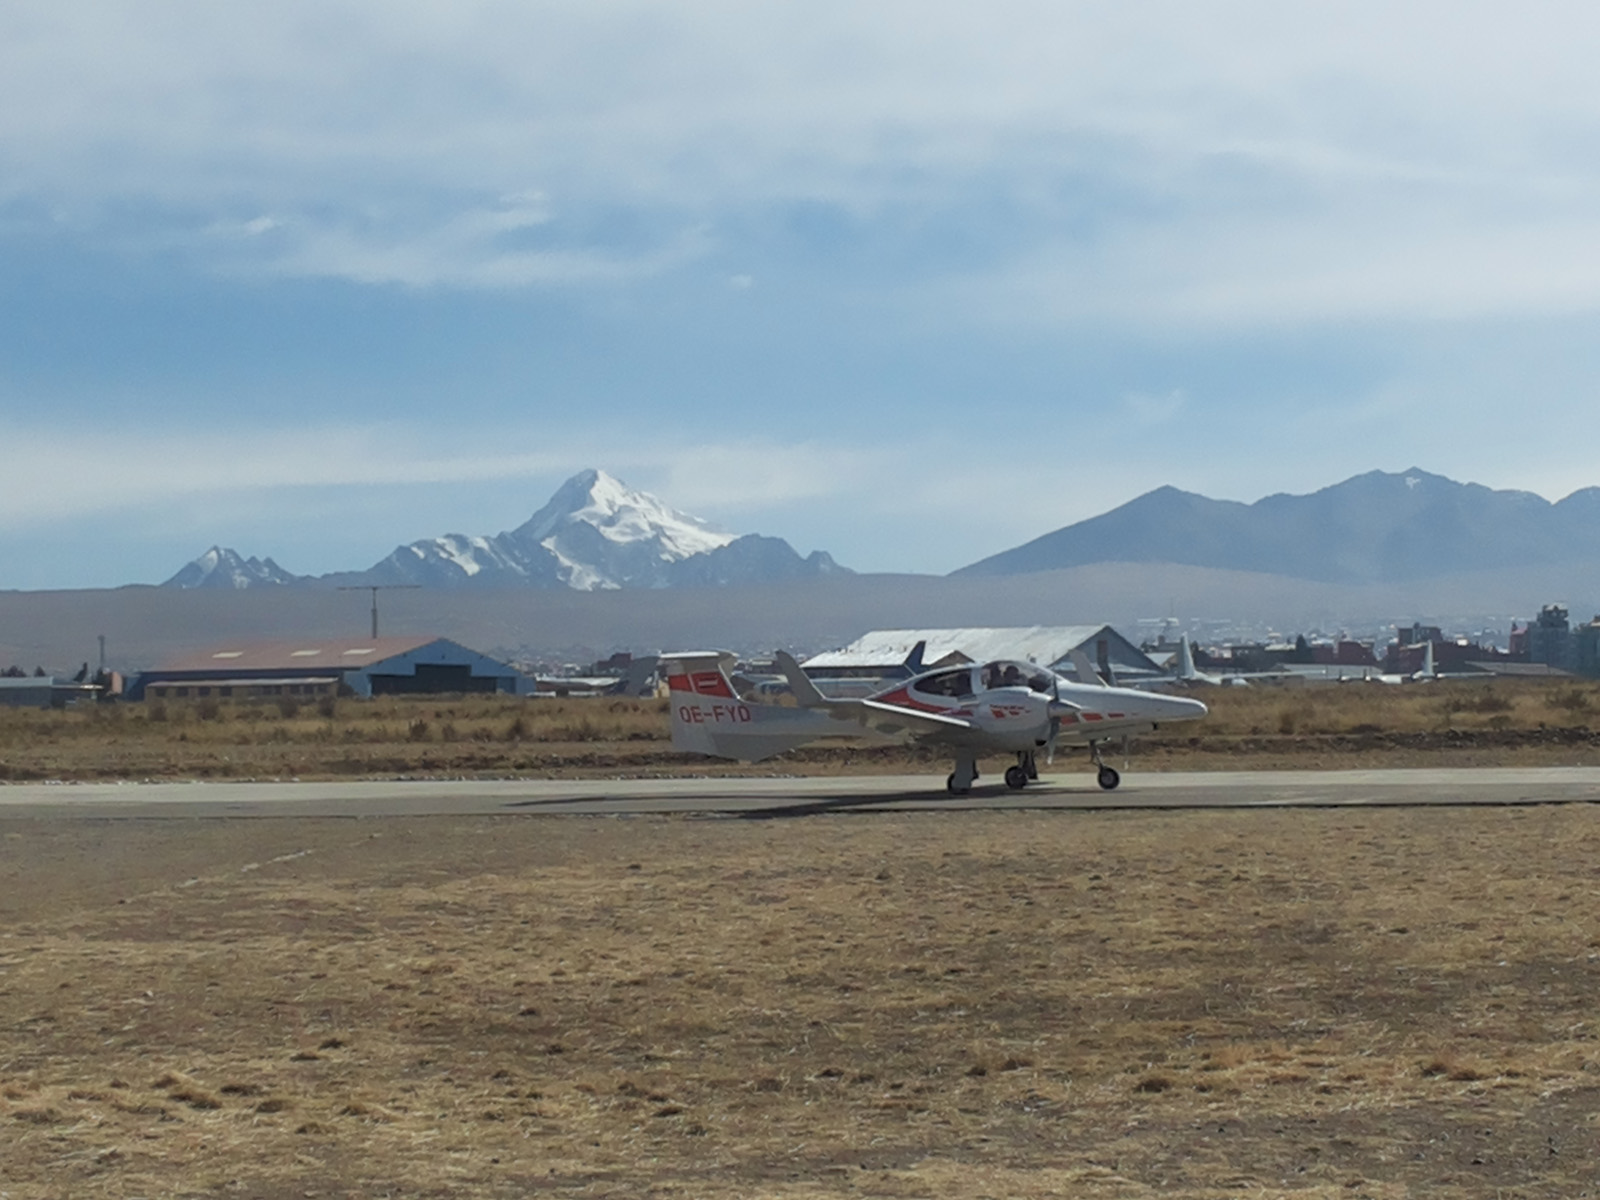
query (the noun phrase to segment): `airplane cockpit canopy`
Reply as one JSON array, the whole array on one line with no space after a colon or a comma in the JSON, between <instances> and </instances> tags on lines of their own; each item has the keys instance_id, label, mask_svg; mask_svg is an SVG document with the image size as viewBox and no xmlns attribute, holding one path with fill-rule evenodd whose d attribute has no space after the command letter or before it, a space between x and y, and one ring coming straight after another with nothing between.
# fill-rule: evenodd
<instances>
[{"instance_id":1,"label":"airplane cockpit canopy","mask_svg":"<svg viewBox=\"0 0 1600 1200\"><path fill-rule=\"evenodd\" d=\"M971 665L940 671L924 676L914 683L915 690L929 695L958 698L974 695Z\"/></svg>"},{"instance_id":2,"label":"airplane cockpit canopy","mask_svg":"<svg viewBox=\"0 0 1600 1200\"><path fill-rule=\"evenodd\" d=\"M979 670L981 685L985 690L1024 687L1035 693L1051 695L1055 689L1056 679L1052 672L1033 663L1002 660L986 664Z\"/></svg>"}]
</instances>

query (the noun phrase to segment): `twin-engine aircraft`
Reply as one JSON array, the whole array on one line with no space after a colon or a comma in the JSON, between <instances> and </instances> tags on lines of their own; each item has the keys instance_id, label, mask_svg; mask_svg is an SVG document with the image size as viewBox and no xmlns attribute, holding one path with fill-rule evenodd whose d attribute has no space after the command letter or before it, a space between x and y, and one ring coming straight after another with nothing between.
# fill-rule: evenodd
<instances>
[{"instance_id":1,"label":"twin-engine aircraft","mask_svg":"<svg viewBox=\"0 0 1600 1200\"><path fill-rule=\"evenodd\" d=\"M790 655L779 651L777 658L799 707L752 703L739 696L729 677L735 656L722 651L662 654L661 661L669 684L673 746L677 749L753 763L824 738L912 741L949 748L956 763L945 784L951 794L966 794L979 777L978 760L988 755L1014 754L1016 762L1003 773L1007 786L1019 790L1038 777L1036 757L1043 750L1048 761L1058 745L1088 746L1102 789L1115 789L1120 782L1120 772L1102 761L1101 745L1153 730L1160 724L1198 719L1208 712L1198 700L1070 681L1037 664L1007 660L926 670L861 699L825 698Z\"/></svg>"}]
</instances>

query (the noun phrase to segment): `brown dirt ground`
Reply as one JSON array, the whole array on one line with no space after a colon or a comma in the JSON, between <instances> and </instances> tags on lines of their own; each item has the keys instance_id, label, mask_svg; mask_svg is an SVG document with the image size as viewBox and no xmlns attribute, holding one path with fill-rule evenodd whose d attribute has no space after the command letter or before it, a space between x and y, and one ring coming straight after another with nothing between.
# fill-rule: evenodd
<instances>
[{"instance_id":1,"label":"brown dirt ground","mask_svg":"<svg viewBox=\"0 0 1600 1200\"><path fill-rule=\"evenodd\" d=\"M1600 980L1600 807L1530 809L849 815L783 820L516 817L359 820L7 821L0 825L0 1194L7 1197L598 1196L1536 1197L1600 1195L1600 1062L1595 997Z\"/></svg>"}]
</instances>

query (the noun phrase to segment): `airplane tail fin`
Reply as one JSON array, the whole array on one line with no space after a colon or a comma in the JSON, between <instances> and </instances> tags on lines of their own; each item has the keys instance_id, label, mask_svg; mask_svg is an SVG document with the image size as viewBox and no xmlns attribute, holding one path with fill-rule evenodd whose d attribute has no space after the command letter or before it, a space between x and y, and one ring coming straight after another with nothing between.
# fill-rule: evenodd
<instances>
[{"instance_id":1,"label":"airplane tail fin","mask_svg":"<svg viewBox=\"0 0 1600 1200\"><path fill-rule=\"evenodd\" d=\"M657 671L659 659L656 655L635 657L630 664L621 686L623 695L636 697L644 693L645 689Z\"/></svg>"},{"instance_id":2,"label":"airplane tail fin","mask_svg":"<svg viewBox=\"0 0 1600 1200\"><path fill-rule=\"evenodd\" d=\"M746 762L759 762L838 730L829 717L809 710L750 703L738 697L729 675L736 657L726 652L680 652L660 657L668 683L673 748Z\"/></svg>"},{"instance_id":3,"label":"airplane tail fin","mask_svg":"<svg viewBox=\"0 0 1600 1200\"><path fill-rule=\"evenodd\" d=\"M1419 678L1432 679L1437 677L1437 673L1433 641L1429 640L1426 646L1423 662L1418 674Z\"/></svg>"},{"instance_id":4,"label":"airplane tail fin","mask_svg":"<svg viewBox=\"0 0 1600 1200\"><path fill-rule=\"evenodd\" d=\"M1191 644L1187 632L1181 638L1178 655L1178 668L1176 677L1181 680L1194 680L1197 675Z\"/></svg>"},{"instance_id":5,"label":"airplane tail fin","mask_svg":"<svg viewBox=\"0 0 1600 1200\"><path fill-rule=\"evenodd\" d=\"M914 645L904 661L903 665L909 672L912 677L924 673L927 669L924 663L924 656L926 649L926 639L921 639Z\"/></svg>"},{"instance_id":6,"label":"airplane tail fin","mask_svg":"<svg viewBox=\"0 0 1600 1200\"><path fill-rule=\"evenodd\" d=\"M1070 656L1078 682L1091 686L1106 686L1107 682L1100 676L1084 651L1080 648L1074 650Z\"/></svg>"},{"instance_id":7,"label":"airplane tail fin","mask_svg":"<svg viewBox=\"0 0 1600 1200\"><path fill-rule=\"evenodd\" d=\"M810 678L806 676L795 658L789 652L780 650L775 655L775 661L783 673L796 700L804 708L820 707L828 703Z\"/></svg>"}]
</instances>

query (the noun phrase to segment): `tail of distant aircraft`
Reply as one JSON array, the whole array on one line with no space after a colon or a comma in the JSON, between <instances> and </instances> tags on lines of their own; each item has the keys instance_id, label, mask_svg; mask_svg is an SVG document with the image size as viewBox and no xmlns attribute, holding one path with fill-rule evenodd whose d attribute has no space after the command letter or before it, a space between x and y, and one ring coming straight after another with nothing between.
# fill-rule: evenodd
<instances>
[{"instance_id":1,"label":"tail of distant aircraft","mask_svg":"<svg viewBox=\"0 0 1600 1200\"><path fill-rule=\"evenodd\" d=\"M1435 660L1434 645L1431 639L1426 644L1423 662L1417 675L1418 679L1432 679L1437 677L1437 672Z\"/></svg>"},{"instance_id":2,"label":"tail of distant aircraft","mask_svg":"<svg viewBox=\"0 0 1600 1200\"><path fill-rule=\"evenodd\" d=\"M736 691L729 676L736 657L726 652L682 652L662 655L661 663L668 682L673 748L747 762L758 762L840 730L825 713L747 702Z\"/></svg>"},{"instance_id":3,"label":"tail of distant aircraft","mask_svg":"<svg viewBox=\"0 0 1600 1200\"><path fill-rule=\"evenodd\" d=\"M1070 656L1078 682L1091 686L1108 686L1108 681L1102 678L1086 654L1080 647L1072 651Z\"/></svg>"},{"instance_id":4,"label":"tail of distant aircraft","mask_svg":"<svg viewBox=\"0 0 1600 1200\"><path fill-rule=\"evenodd\" d=\"M1178 653L1178 669L1175 676L1180 680L1191 681L1196 679L1198 675L1194 661L1192 649L1188 634L1184 633L1181 637Z\"/></svg>"}]
</instances>

